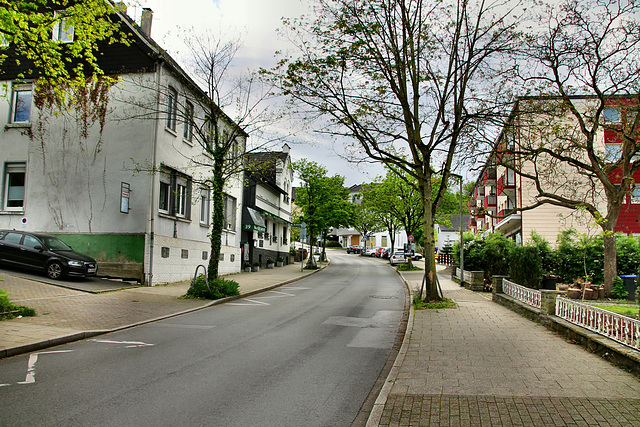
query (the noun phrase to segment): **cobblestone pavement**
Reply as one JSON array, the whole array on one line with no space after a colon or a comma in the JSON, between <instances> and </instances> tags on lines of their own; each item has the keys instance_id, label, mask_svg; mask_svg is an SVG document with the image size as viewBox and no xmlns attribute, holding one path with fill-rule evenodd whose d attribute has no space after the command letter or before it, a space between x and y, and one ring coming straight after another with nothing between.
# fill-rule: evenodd
<instances>
[{"instance_id":1,"label":"cobblestone pavement","mask_svg":"<svg viewBox=\"0 0 640 427\"><path fill-rule=\"evenodd\" d=\"M491 301L489 294L475 293L467 290L440 274L444 295L458 302L457 309L416 311L392 375L390 387L383 406L377 419L372 415L369 425L396 426L640 426L640 379L546 329ZM420 284L420 274L409 273L404 276L415 290Z\"/></svg>"}]
</instances>

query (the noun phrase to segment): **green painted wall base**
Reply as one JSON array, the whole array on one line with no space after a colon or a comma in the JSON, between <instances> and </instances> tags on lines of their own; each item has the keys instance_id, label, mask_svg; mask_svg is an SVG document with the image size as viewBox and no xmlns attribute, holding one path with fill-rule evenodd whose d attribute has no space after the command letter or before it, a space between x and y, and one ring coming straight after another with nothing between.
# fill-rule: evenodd
<instances>
[{"instance_id":1,"label":"green painted wall base","mask_svg":"<svg viewBox=\"0 0 640 427\"><path fill-rule=\"evenodd\" d=\"M59 238L69 245L75 250L95 258L99 262L132 263L144 263L145 243L145 234L58 234L50 233Z\"/></svg>"}]
</instances>

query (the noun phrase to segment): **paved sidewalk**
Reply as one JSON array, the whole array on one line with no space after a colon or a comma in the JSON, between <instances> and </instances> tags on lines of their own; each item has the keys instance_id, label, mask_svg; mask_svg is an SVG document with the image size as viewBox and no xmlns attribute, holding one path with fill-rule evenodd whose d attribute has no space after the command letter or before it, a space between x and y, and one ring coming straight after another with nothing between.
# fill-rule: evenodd
<instances>
[{"instance_id":1,"label":"paved sidewalk","mask_svg":"<svg viewBox=\"0 0 640 427\"><path fill-rule=\"evenodd\" d=\"M545 328L491 301L490 294L476 293L462 288L443 274L439 274L444 296L456 301L460 308L443 310L422 310L413 312L403 346L367 425L398 426L640 426L640 380L579 346L572 344ZM419 290L423 272L404 273L405 279L414 290Z\"/></svg>"},{"instance_id":2,"label":"paved sidewalk","mask_svg":"<svg viewBox=\"0 0 640 427\"><path fill-rule=\"evenodd\" d=\"M189 281L174 284L149 287L141 287L97 294L59 287L7 274L0 273L0 288L8 291L11 301L18 305L24 305L36 310L37 316L0 321L0 358L32 351L147 322L216 304L222 302L187 299L180 299L186 292L190 285ZM240 292L243 296L296 280L313 273L308 270L301 272L300 263L272 269L263 269L255 273L240 273L227 276L239 283Z\"/></svg>"}]
</instances>

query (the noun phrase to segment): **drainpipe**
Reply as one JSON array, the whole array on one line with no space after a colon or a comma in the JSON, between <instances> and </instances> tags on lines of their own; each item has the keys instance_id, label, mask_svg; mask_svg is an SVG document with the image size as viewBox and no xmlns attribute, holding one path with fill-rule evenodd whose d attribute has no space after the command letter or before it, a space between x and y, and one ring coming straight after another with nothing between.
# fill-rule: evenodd
<instances>
[{"instance_id":1,"label":"drainpipe","mask_svg":"<svg viewBox=\"0 0 640 427\"><path fill-rule=\"evenodd\" d=\"M158 128L160 125L160 107L161 85L161 75L163 67L163 61L161 60L157 63L156 70L156 104L155 123L153 136L152 153L152 170L150 174L150 199L148 212L149 216L149 267L147 283L148 286L153 286L153 272L154 258L155 236L155 194L156 168L157 150L159 133Z\"/></svg>"}]
</instances>

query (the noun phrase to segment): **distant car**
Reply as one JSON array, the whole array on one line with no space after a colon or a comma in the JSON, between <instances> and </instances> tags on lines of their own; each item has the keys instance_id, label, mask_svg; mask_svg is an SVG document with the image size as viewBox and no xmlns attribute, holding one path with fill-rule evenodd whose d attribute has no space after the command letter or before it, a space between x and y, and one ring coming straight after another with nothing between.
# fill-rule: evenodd
<instances>
[{"instance_id":1,"label":"distant car","mask_svg":"<svg viewBox=\"0 0 640 427\"><path fill-rule=\"evenodd\" d=\"M351 245L347 247L346 251L348 254L355 253L355 254L359 254L362 252L363 248L362 246L356 245Z\"/></svg>"},{"instance_id":2,"label":"distant car","mask_svg":"<svg viewBox=\"0 0 640 427\"><path fill-rule=\"evenodd\" d=\"M373 247L375 248L371 248L367 249L366 250L365 254L372 257L376 255L375 254L377 250L377 248Z\"/></svg>"},{"instance_id":3,"label":"distant car","mask_svg":"<svg viewBox=\"0 0 640 427\"><path fill-rule=\"evenodd\" d=\"M424 256L420 253L416 252L415 253L411 258L413 260L421 260L423 257Z\"/></svg>"},{"instance_id":4,"label":"distant car","mask_svg":"<svg viewBox=\"0 0 640 427\"><path fill-rule=\"evenodd\" d=\"M384 259L389 259L390 255L391 248L385 248L381 253L380 257Z\"/></svg>"},{"instance_id":5,"label":"distant car","mask_svg":"<svg viewBox=\"0 0 640 427\"><path fill-rule=\"evenodd\" d=\"M390 257L390 263L392 266L398 264L402 264L407 263L407 258L406 260L404 251L395 251Z\"/></svg>"},{"instance_id":6,"label":"distant car","mask_svg":"<svg viewBox=\"0 0 640 427\"><path fill-rule=\"evenodd\" d=\"M10 230L0 230L0 263L42 271L51 279L59 279L65 276L87 277L97 275L97 262L91 257L74 251L66 244L58 238L44 234Z\"/></svg>"},{"instance_id":7,"label":"distant car","mask_svg":"<svg viewBox=\"0 0 640 427\"><path fill-rule=\"evenodd\" d=\"M376 251L375 256L380 258L381 257L382 257L383 252L388 248L382 247L381 247Z\"/></svg>"}]
</instances>

